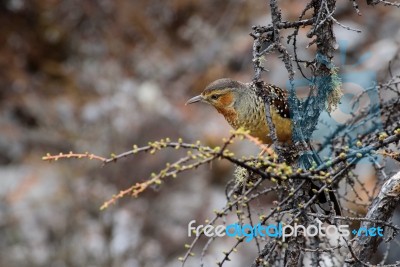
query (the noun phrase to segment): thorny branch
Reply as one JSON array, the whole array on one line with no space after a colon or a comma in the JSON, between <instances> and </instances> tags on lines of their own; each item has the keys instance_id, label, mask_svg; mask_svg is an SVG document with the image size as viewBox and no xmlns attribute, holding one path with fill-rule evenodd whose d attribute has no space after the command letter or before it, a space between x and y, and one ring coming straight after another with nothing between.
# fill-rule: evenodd
<instances>
[{"instance_id":1,"label":"thorny branch","mask_svg":"<svg viewBox=\"0 0 400 267\"><path fill-rule=\"evenodd\" d=\"M297 200L292 197L300 191L305 181L310 180L325 180L326 184L320 189L321 192L337 180L343 178L342 172L349 168L354 168L354 164L360 157L356 152L345 154L341 153L336 157L320 166L307 171L299 169L295 170L283 163L275 163L275 156L257 157L245 157L239 158L227 149L234 142L235 138L245 138L264 149L264 145L259 143L245 132L240 130L233 133L230 138L226 139L222 148L212 148L198 144L185 143L181 140L174 142L167 140L152 142L148 146L140 147L135 146L131 151L126 152L106 158L87 153L81 154L71 153L45 156L42 160L52 161L75 158L86 158L99 160L105 164L117 161L122 158L140 153L146 153L153 154L160 150L169 148L180 149L188 149L188 156L182 158L173 164L167 164L166 168L142 183L138 183L130 188L122 191L104 204L101 208L106 208L120 198L128 195L137 196L150 186L160 184L162 180L168 177L174 177L181 172L186 171L220 158L227 160L241 167L259 177L254 181L249 181L244 185L236 180L228 195L228 202L224 208L215 212L215 217L206 223L213 226L220 219L227 216L236 208L236 213L244 214L237 206L244 207L249 205L254 200L265 194L278 190L290 192L267 214L258 216L262 224L273 221L288 212L296 215L288 218L290 223L301 217L304 213L324 219L323 215L307 212L310 205L316 202L316 194L305 203L294 208L290 205ZM378 136L378 141L368 146L362 147L358 150L366 154L400 141L400 129L396 129L392 135ZM194 246L202 236L201 232L193 241L185 255L181 259L184 263L193 253ZM255 263L263 262L268 259L276 261L276 256L272 258L271 251L267 254L263 249ZM219 264L221 266L244 240L239 238L234 247L227 252ZM290 188L281 183L293 179L303 180L296 189ZM358 219L359 220L391 227L397 231L397 228L373 218ZM357 218L335 216L334 219L345 221L353 221ZM267 181L274 182L276 186L263 188L262 186ZM238 188L243 187L248 189L243 193L239 193ZM346 164L347 168L343 169L340 164ZM327 165L334 168L329 171ZM196 162L188 162L189 158ZM346 162L352 159L351 164ZM197 154L192 151L197 151Z\"/></svg>"},{"instance_id":2,"label":"thorny branch","mask_svg":"<svg viewBox=\"0 0 400 267\"><path fill-rule=\"evenodd\" d=\"M328 102L328 111L337 104L339 93L340 81L336 75L336 69L332 62L333 53L337 45L333 31L333 22L345 29L357 32L362 31L341 24L334 16L336 9L336 0L310 1L303 10L298 21L282 22L282 15L276 0L270 0L271 24L267 26L253 26L251 35L254 39L253 52L253 60L255 72L253 81L257 81L261 78L261 74L264 70L260 63L260 58L277 50L282 56L282 60L288 72L290 88L290 104L294 135L294 141L300 141L307 150L308 146L304 142L308 141L314 131L321 113ZM294 33L288 37L288 41L293 40L294 55L295 61L303 77L311 82L310 95L304 103L298 100L295 93L293 81L294 75L292 64L292 58L281 41L280 29L294 29ZM299 27L312 26L306 37L311 38L316 37L308 44L317 46L315 60L300 60L297 54L296 39L299 32ZM375 166L380 166L373 156L369 155L371 151L375 150L377 144L371 144L362 150L341 152L343 156L350 152L353 164L358 161L354 156L361 158L366 157L371 158ZM266 116L271 136L276 148L279 148L268 105L266 104ZM289 249L290 261L284 261L285 266L297 266L300 256ZM316 167L317 170L324 170L338 163L339 157ZM299 62L306 62L312 72L312 77L305 77ZM397 6L400 4L383 1L374 1L366 0L369 5L383 4ZM311 9L315 10L311 19L302 19L306 12ZM355 117L352 125L356 125L355 121L368 120L365 116L368 112L357 118ZM352 0L353 7L357 14L361 15L357 2ZM344 126L334 131L350 131L351 127ZM316 194L305 206L309 206L317 198ZM385 178L386 176L381 166L379 170ZM330 143L335 135L325 140ZM343 179L339 175L344 175L345 171L334 178ZM281 159L282 157L280 150L276 149ZM386 153L386 155L396 155L396 153ZM385 133L378 138L384 139ZM326 189L324 185L319 191ZM329 144L325 143L322 148Z\"/></svg>"}]
</instances>

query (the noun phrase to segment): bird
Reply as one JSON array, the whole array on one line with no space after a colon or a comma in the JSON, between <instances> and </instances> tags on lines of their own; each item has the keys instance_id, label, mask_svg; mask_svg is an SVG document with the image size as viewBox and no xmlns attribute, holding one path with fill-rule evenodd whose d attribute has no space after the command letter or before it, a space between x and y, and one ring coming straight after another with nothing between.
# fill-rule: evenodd
<instances>
[{"instance_id":1,"label":"bird","mask_svg":"<svg viewBox=\"0 0 400 267\"><path fill-rule=\"evenodd\" d=\"M257 138L263 143L269 145L273 144L266 116L266 101L268 101L270 108L270 114L275 130L277 141L288 144L292 144L293 123L290 114L288 95L287 91L277 86L262 81L245 83L228 78L223 78L215 81L206 86L201 94L191 98L187 101L185 105L201 102L209 104L215 108L219 113L223 115L227 122L235 129L243 128L248 131L250 135ZM341 210L340 205L334 193L330 191L328 196L321 192L318 197L319 201L322 206L318 206L328 214L330 213L330 205L327 205L327 197L330 199L334 207L336 215L341 215ZM321 160L310 144L311 150L310 157L303 157L307 169L311 167L310 162L314 161L319 164ZM323 185L313 182L310 188L318 190Z\"/></svg>"},{"instance_id":2,"label":"bird","mask_svg":"<svg viewBox=\"0 0 400 267\"><path fill-rule=\"evenodd\" d=\"M270 131L266 120L265 101L270 101L270 107L272 121L275 125L275 129L278 141L282 142L291 143L292 139L292 123L290 119L290 112L289 110L286 91L276 86L262 82L261 86L256 86L252 83L244 83L227 78L223 78L210 83L201 94L190 99L186 103L186 105L198 102L205 102L215 107L217 111L223 115L233 129L245 128L252 136L256 137L264 143L270 145L273 143L270 135Z\"/></svg>"}]
</instances>

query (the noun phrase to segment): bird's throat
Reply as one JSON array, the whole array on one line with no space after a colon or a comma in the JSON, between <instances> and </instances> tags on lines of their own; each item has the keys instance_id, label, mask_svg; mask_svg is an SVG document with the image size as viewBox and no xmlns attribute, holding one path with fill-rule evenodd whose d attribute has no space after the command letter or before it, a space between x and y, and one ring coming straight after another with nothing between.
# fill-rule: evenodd
<instances>
[{"instance_id":1,"label":"bird's throat","mask_svg":"<svg viewBox=\"0 0 400 267\"><path fill-rule=\"evenodd\" d=\"M230 125L235 129L239 128L240 125L237 125L238 118L238 114L237 113L233 107L229 107L225 108L216 107L217 111L222 114Z\"/></svg>"}]
</instances>

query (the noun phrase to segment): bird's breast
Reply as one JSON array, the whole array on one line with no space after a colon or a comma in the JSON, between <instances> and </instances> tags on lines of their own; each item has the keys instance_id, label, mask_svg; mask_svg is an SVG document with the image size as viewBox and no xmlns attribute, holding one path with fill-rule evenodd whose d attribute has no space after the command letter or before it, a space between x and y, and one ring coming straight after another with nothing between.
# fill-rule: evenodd
<instances>
[{"instance_id":1,"label":"bird's breast","mask_svg":"<svg viewBox=\"0 0 400 267\"><path fill-rule=\"evenodd\" d=\"M267 121L266 116L264 105L254 105L248 108L247 112L239 113L243 115L238 117L238 127L236 128L242 127L249 131L251 135L260 139L263 143L267 144L271 144L272 140L269 135L270 133ZM271 105L271 117L274 124L277 137L280 142L291 142L292 132L292 125L290 119L282 117L276 109ZM259 108L252 108L257 107Z\"/></svg>"},{"instance_id":2,"label":"bird's breast","mask_svg":"<svg viewBox=\"0 0 400 267\"><path fill-rule=\"evenodd\" d=\"M265 107L263 102L261 103L256 100L258 99L253 99L254 103L246 105L242 105L240 109L236 109L233 107L216 107L217 111L222 114L230 125L235 129L237 129L241 127L249 131L251 135L260 139L264 144L271 144L272 140L268 133L270 133L266 118ZM273 106L271 106L271 117L274 124L278 140L281 142L291 142L292 134L292 126L290 118L282 117L277 109Z\"/></svg>"}]
</instances>

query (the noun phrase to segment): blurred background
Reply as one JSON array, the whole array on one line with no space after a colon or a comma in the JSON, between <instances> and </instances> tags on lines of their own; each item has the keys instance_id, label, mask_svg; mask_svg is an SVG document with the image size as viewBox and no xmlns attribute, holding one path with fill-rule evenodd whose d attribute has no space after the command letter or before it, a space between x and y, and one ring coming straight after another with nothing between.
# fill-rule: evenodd
<instances>
[{"instance_id":1,"label":"blurred background","mask_svg":"<svg viewBox=\"0 0 400 267\"><path fill-rule=\"evenodd\" d=\"M187 235L187 224L194 219L201 223L224 204L224 187L234 170L226 162L217 162L168 181L158 190L149 190L136 199L126 198L102 212L98 208L115 193L149 177L150 173L161 169L165 163L181 156L180 152L130 157L104 167L98 161L82 160L66 160L50 163L40 160L45 153L89 152L104 156L130 150L133 144L144 145L151 141L167 137L174 139L181 137L188 142L199 140L208 145L218 145L229 133L230 127L218 113L205 105L183 106L189 97L199 94L208 83L224 76L248 82L253 76L251 60L252 39L249 35L252 25L270 23L269 10L265 1L247 0L216 1L208 0L129 1L115 0L62 1L58 0L2 0L0 7L0 266L122 266L139 267L179 266L178 257L185 253L184 244L191 241ZM364 1L359 3L363 16L357 16L349 1L339 1L336 18L346 25L362 30L361 35L335 26L337 38L346 42L346 65L353 70L371 70L377 72L379 81L387 78L388 63L397 53L400 40L400 11L394 8L364 6ZM287 73L279 58L272 56L265 63L269 71L263 78L267 81L283 87L287 83ZM248 266L258 253L252 245L241 249L226 266ZM296 20L307 1L279 1L285 20ZM222 251L230 247L225 240L220 240L212 246L206 261L210 265L223 258ZM312 54L314 48L305 49L308 40L300 40L298 45L302 58ZM252 152L254 148L243 145L236 147L237 151ZM191 259L186 266L198 266L198 259ZM359 62L360 56L370 51L372 56ZM340 56L335 61L340 66ZM392 72L399 73L399 67Z\"/></svg>"}]
</instances>

